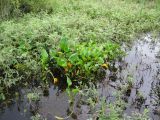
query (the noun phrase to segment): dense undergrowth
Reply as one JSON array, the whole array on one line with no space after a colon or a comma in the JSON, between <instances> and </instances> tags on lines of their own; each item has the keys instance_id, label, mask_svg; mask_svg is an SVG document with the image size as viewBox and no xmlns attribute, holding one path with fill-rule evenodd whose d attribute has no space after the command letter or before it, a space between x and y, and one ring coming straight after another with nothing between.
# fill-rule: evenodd
<instances>
[{"instance_id":1,"label":"dense undergrowth","mask_svg":"<svg viewBox=\"0 0 160 120\"><path fill-rule=\"evenodd\" d=\"M97 79L98 73L101 73L100 68L106 68L110 62L121 55L120 44L123 42L130 42L137 34L150 31L159 31L160 27L160 14L157 1L149 1L139 0L135 1L127 0L100 0L102 1L94 0L61 0L35 1L15 0L10 3L10 9L4 12L4 8L1 6L1 18L0 27L0 101L5 100L15 86L27 86L34 81L38 81L42 86L48 84L48 74L52 77L54 84L62 78L66 79L69 85L74 81L88 81ZM22 6L23 4L28 6L24 9ZM54 72L56 67L56 71L60 71L58 73ZM57 76L57 74L62 74L62 76Z\"/></svg>"},{"instance_id":2,"label":"dense undergrowth","mask_svg":"<svg viewBox=\"0 0 160 120\"><path fill-rule=\"evenodd\" d=\"M35 12L45 11L49 13L53 12L55 11L54 7L58 5L57 2L57 0L1 0L0 3L0 18L4 19L5 18L10 19L8 18L18 17L23 16L21 15L28 13L33 12L37 13Z\"/></svg>"}]
</instances>

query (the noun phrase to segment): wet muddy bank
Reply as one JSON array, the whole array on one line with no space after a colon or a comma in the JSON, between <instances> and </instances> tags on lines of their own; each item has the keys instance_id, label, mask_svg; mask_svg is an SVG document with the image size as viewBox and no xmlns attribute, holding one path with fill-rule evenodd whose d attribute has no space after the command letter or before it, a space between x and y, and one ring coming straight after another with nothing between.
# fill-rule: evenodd
<instances>
[{"instance_id":1,"label":"wet muddy bank","mask_svg":"<svg viewBox=\"0 0 160 120\"><path fill-rule=\"evenodd\" d=\"M123 94L119 97L125 102L125 107L123 113L129 116L134 112L143 113L145 109L149 109L149 115L151 120L159 120L160 118L160 59L160 39L154 39L150 34L146 34L146 35L139 38L134 43L131 48L124 47L126 52L126 56L119 61L117 61L110 65L109 70L106 71L106 76L105 80L98 84L95 88L98 92L101 97L105 98L105 102L108 103L115 102L116 100L115 93L118 93L120 90ZM10 120L14 117L18 120L28 120L33 115L37 112L49 120L55 120L55 116L66 117L71 113L70 109L71 109L70 105L68 101L69 99L67 93L63 92L57 93L57 89L52 85L49 90L48 96L42 96L38 102L29 103L26 98L18 101L16 100L12 102L14 103L0 111L0 120ZM76 119L81 120L85 120L93 117L93 113L89 106L83 102L79 102L81 98L79 95L75 99L74 108L72 116L68 120Z\"/></svg>"}]
</instances>

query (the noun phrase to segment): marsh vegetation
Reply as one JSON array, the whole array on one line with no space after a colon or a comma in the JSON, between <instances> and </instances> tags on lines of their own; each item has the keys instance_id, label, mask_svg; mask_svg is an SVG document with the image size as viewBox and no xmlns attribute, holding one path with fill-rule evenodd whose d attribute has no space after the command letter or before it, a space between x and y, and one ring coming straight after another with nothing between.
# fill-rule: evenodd
<instances>
[{"instance_id":1,"label":"marsh vegetation","mask_svg":"<svg viewBox=\"0 0 160 120\"><path fill-rule=\"evenodd\" d=\"M138 120L159 119L160 111L160 92L160 60L159 56L160 46L159 34L160 26L160 2L157 0L0 0L0 109L0 119L5 120L9 120L13 118L26 120L31 119L35 120L44 119L50 120L57 119L99 120L118 120L125 119Z\"/></svg>"}]
</instances>

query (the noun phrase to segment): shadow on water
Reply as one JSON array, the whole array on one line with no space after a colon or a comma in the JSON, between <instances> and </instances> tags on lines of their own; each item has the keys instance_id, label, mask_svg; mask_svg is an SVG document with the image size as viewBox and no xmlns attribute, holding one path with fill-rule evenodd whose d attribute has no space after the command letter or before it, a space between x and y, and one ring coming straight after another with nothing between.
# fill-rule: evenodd
<instances>
[{"instance_id":1,"label":"shadow on water","mask_svg":"<svg viewBox=\"0 0 160 120\"><path fill-rule=\"evenodd\" d=\"M129 81L131 81L132 85L126 89L123 98L127 105L124 114L131 115L132 111L143 112L145 108L150 108L150 118L154 120L160 120L160 39L152 39L151 35L148 34L141 38L134 43L132 48L129 49L125 47L127 54L124 58L119 61L115 62L114 64L110 65L110 70L106 70L106 78L103 82L103 84L98 84L98 90L102 96L106 97L107 101L113 101L116 99L112 95L118 90L122 90L121 86L125 85ZM32 106L30 102L29 104L25 98L23 101L14 101L10 106L6 107L0 111L0 120L15 120L28 120L34 114L33 112L36 109L38 113L45 117L49 120L54 120L54 116L66 117L68 115L68 111L69 107L68 98L65 92L63 92L57 95L57 90L54 89L54 86L51 86L49 90L48 96L42 96L40 100L36 105L36 107ZM84 118L86 119L88 117L83 116L83 113L90 110L87 107L82 105L82 115L75 118L81 120ZM34 109L32 112L30 109Z\"/></svg>"}]
</instances>

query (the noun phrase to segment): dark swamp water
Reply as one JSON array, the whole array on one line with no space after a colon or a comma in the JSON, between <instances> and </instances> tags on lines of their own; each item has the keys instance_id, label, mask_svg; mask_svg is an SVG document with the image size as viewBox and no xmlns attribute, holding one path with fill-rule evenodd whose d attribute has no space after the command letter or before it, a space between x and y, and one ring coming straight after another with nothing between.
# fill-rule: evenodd
<instances>
[{"instance_id":1,"label":"dark swamp water","mask_svg":"<svg viewBox=\"0 0 160 120\"><path fill-rule=\"evenodd\" d=\"M132 82L132 87L128 88L127 91L122 99L127 102L126 108L124 111L125 114L130 115L134 111L139 112L139 113L143 112L145 108L149 108L150 120L160 120L160 39L153 39L150 34L146 34L146 35L138 39L133 45L130 49L126 48L127 54L121 61L114 62L110 67L110 70L107 70L106 75L106 79L101 83L97 84L97 90L101 95L107 99L106 101L114 101L114 96L112 95L116 92L120 90L121 86L124 86L127 82L129 78ZM68 98L65 92L60 93L57 96L57 90L52 85L49 90L49 96L46 97L44 96L41 97L40 101L33 103L29 103L26 98L22 100L21 99L15 100L9 105L0 109L0 120L29 120L32 115L37 112L49 120L56 120L54 116L66 117L69 113L69 107ZM79 120L87 120L91 116L92 116L89 112L89 108L85 105L81 105L79 109L74 113L77 114L67 119L70 120L76 119Z\"/></svg>"}]
</instances>

